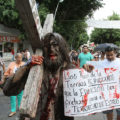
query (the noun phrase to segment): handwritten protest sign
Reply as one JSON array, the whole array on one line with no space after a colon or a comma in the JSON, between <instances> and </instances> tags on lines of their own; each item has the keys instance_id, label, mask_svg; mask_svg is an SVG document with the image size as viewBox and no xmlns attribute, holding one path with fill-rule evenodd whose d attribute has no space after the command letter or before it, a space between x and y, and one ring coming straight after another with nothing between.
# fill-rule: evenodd
<instances>
[{"instance_id":1,"label":"handwritten protest sign","mask_svg":"<svg viewBox=\"0 0 120 120\"><path fill-rule=\"evenodd\" d=\"M97 69L90 73L89 73L82 69L73 69L65 70L63 74L64 95L64 102L65 116L75 116L73 117L80 116L85 116L94 113L112 109L119 108L120 108L120 91L119 74L119 70L112 68L106 68L104 69Z\"/></svg>"}]
</instances>

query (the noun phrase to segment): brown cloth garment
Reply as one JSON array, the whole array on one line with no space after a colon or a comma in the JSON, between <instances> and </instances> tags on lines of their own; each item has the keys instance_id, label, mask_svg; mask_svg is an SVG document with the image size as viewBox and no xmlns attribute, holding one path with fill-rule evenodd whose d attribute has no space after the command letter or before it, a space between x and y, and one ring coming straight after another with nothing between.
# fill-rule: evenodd
<instances>
[{"instance_id":1,"label":"brown cloth garment","mask_svg":"<svg viewBox=\"0 0 120 120\"><path fill-rule=\"evenodd\" d=\"M56 86L55 93L55 97L52 102L50 106L51 106L50 113L51 114L53 114L47 117L49 118L53 117L52 118L51 120L74 120L74 118L72 117L68 117L64 116L64 104L63 89L63 70L73 68L73 65L69 65L68 67L68 65L65 67L61 67L55 76L50 73L50 71L46 70L44 71L44 75L46 75L42 78L44 79L42 85L40 93L40 98L38 107L37 114L35 119L30 119L33 120L44 120L44 117L41 115L46 114L47 114L45 110L46 104L48 99L47 99L49 95L48 96L49 92L48 93L50 85L49 82L51 78L51 76L58 77L58 79L59 77L58 82ZM50 119L45 119L48 120Z\"/></svg>"},{"instance_id":2,"label":"brown cloth garment","mask_svg":"<svg viewBox=\"0 0 120 120\"><path fill-rule=\"evenodd\" d=\"M45 69L44 71L44 75L42 84L40 94L40 98L38 106L37 115L36 113L36 118L30 120L44 120L44 117L41 115L47 114L47 118L46 120L48 120L50 117L51 119L52 120L74 120L74 118L70 117L68 117L64 116L64 106L63 89L63 70L73 68L73 66L72 65L68 65L64 67L60 67L60 68L57 73L58 74L51 74L51 72ZM10 84L8 85L10 89L8 90L6 90L6 95L12 95L19 94L17 93L21 91L20 90L24 89L25 84L26 80L24 78L24 81L23 82L22 76L20 80L18 80L19 86L18 88L15 84L17 84L17 80L15 83L10 82ZM47 105L48 95L49 97L50 80L53 78L54 79L57 77L58 80L56 86L54 90L55 94L55 95L50 103L50 105L49 106L45 106ZM23 69L23 68L18 70L18 73L16 71L15 75L16 77L19 72L20 75L20 71L23 75L24 77L25 78L27 79L27 76L29 72L29 65L27 70L24 71L24 75L23 72L22 73ZM49 107L50 109L49 113L48 114L45 110L46 107ZM24 68L26 69L26 67Z\"/></svg>"}]
</instances>

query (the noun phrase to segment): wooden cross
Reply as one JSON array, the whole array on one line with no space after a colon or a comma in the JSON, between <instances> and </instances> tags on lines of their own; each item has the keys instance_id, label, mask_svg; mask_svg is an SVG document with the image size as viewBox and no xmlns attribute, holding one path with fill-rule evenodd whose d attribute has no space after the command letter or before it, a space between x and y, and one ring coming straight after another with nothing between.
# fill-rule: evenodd
<instances>
[{"instance_id":1,"label":"wooden cross","mask_svg":"<svg viewBox=\"0 0 120 120\"><path fill-rule=\"evenodd\" d=\"M41 37L45 35L45 34L53 31L53 22L54 22L53 18L53 14L48 14L44 24L43 29L40 22L40 19L38 14L37 5L35 0L15 0L16 6L16 7L18 10L24 26L24 30L25 29L28 36L28 37L33 49L36 50L36 55L41 55L42 57L42 50L40 49L41 43ZM26 117L31 118L35 118L37 110L37 108L40 96L40 91L43 75L43 70L44 72L43 65L38 65L33 67L32 67L29 74L25 87L23 96L20 109L20 114L21 114Z\"/></svg>"}]
</instances>

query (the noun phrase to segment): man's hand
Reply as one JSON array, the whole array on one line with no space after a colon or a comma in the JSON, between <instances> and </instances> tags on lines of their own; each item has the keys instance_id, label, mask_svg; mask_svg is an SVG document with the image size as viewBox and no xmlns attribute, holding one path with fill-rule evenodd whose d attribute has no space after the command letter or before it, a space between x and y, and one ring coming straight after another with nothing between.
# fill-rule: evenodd
<instances>
[{"instance_id":1,"label":"man's hand","mask_svg":"<svg viewBox=\"0 0 120 120\"><path fill-rule=\"evenodd\" d=\"M88 72L92 72L94 68L94 67L95 66L86 64L82 67Z\"/></svg>"},{"instance_id":2,"label":"man's hand","mask_svg":"<svg viewBox=\"0 0 120 120\"><path fill-rule=\"evenodd\" d=\"M41 56L33 55L32 58L31 64L34 65L41 65L43 62L43 56Z\"/></svg>"},{"instance_id":3,"label":"man's hand","mask_svg":"<svg viewBox=\"0 0 120 120\"><path fill-rule=\"evenodd\" d=\"M5 83L6 76L3 75L2 80L1 78L0 85L1 85Z\"/></svg>"}]
</instances>

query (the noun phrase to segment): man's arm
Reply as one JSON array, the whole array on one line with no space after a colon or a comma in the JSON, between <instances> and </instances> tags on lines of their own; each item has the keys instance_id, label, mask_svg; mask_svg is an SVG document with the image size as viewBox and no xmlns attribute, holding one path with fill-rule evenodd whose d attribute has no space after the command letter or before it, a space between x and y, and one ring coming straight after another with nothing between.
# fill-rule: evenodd
<instances>
[{"instance_id":1,"label":"man's arm","mask_svg":"<svg viewBox=\"0 0 120 120\"><path fill-rule=\"evenodd\" d=\"M2 66L4 74L2 77L2 79L0 83L0 84L4 84L5 81L8 76L10 76L10 71L12 64L11 62L8 67L7 72L5 69L5 65L3 64Z\"/></svg>"},{"instance_id":2,"label":"man's arm","mask_svg":"<svg viewBox=\"0 0 120 120\"><path fill-rule=\"evenodd\" d=\"M8 76L9 75L5 75L5 73L2 77L1 81L0 82L0 86L2 83L3 85L5 81Z\"/></svg>"},{"instance_id":3,"label":"man's arm","mask_svg":"<svg viewBox=\"0 0 120 120\"><path fill-rule=\"evenodd\" d=\"M85 64L84 63L83 68L88 72L92 72L94 68L94 66L93 65Z\"/></svg>"}]
</instances>

